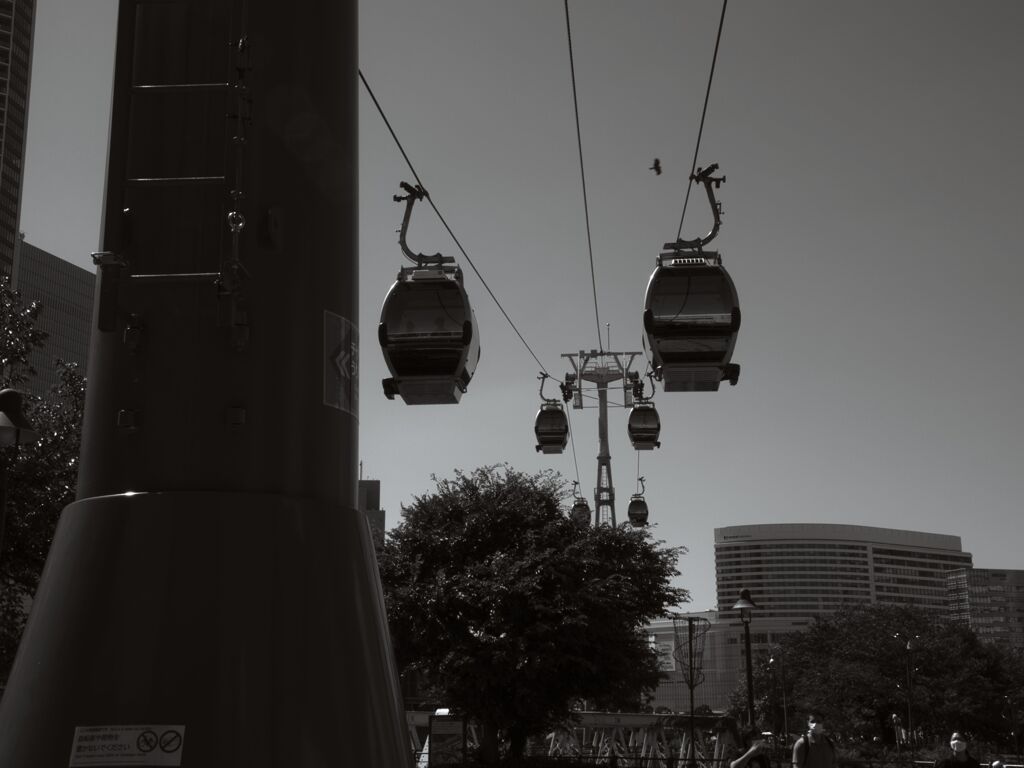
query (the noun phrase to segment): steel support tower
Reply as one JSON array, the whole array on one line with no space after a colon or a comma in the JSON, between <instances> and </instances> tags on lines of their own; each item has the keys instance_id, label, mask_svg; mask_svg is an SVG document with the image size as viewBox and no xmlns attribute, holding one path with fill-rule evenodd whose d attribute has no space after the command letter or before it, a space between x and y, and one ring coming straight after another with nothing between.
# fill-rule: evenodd
<instances>
[{"instance_id":1,"label":"steel support tower","mask_svg":"<svg viewBox=\"0 0 1024 768\"><path fill-rule=\"evenodd\" d=\"M584 408L582 381L590 382L596 385L598 417L599 451L597 458L597 481L594 492L595 512L595 524L605 524L616 525L615 506L615 493L612 481L611 458L608 440L608 397L609 385L621 381L623 394L622 408L632 405L632 386L628 378L633 361L642 353L638 352L583 351L568 353L561 356L569 360L574 370L570 376L573 383L573 409Z\"/></svg>"}]
</instances>

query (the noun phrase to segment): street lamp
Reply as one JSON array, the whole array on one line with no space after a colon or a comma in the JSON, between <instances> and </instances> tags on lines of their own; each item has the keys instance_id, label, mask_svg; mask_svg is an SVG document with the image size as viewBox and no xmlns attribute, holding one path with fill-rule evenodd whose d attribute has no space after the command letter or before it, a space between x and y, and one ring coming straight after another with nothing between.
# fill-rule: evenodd
<instances>
[{"instance_id":1,"label":"street lamp","mask_svg":"<svg viewBox=\"0 0 1024 768\"><path fill-rule=\"evenodd\" d=\"M781 648L778 651L778 659L782 690L783 723L784 743L788 742L789 733L788 726L788 711L786 693L786 683L783 654ZM774 653L769 659L769 665L774 664L776 660L776 656Z\"/></svg>"},{"instance_id":2,"label":"street lamp","mask_svg":"<svg viewBox=\"0 0 1024 768\"><path fill-rule=\"evenodd\" d=\"M758 607L751 598L749 589L742 589L738 600L733 606L732 610L738 610L744 626L746 662L746 671L748 714L749 725L752 730L755 724L752 666L752 660L750 630L750 625L752 610Z\"/></svg>"},{"instance_id":3,"label":"street lamp","mask_svg":"<svg viewBox=\"0 0 1024 768\"><path fill-rule=\"evenodd\" d=\"M33 427L23 412L21 393L13 389L2 389L0 393L0 447L17 446L35 441L38 436ZM2 557L6 510L6 495L8 462L5 458L0 464L0 557Z\"/></svg>"},{"instance_id":4,"label":"street lamp","mask_svg":"<svg viewBox=\"0 0 1024 768\"><path fill-rule=\"evenodd\" d=\"M1018 727L1016 712L1012 699L1008 696L1004 696L1005 708L1008 711L1011 724L1011 736L1013 740L1013 746L1017 755L1017 762L1022 764L1021 736Z\"/></svg>"},{"instance_id":5,"label":"street lamp","mask_svg":"<svg viewBox=\"0 0 1024 768\"><path fill-rule=\"evenodd\" d=\"M892 636L901 642L905 640L907 656L906 660L907 700L907 735L911 751L912 759L916 749L916 739L915 739L912 713L913 703L913 661L914 641L920 638L918 634L910 637L897 632Z\"/></svg>"}]
</instances>

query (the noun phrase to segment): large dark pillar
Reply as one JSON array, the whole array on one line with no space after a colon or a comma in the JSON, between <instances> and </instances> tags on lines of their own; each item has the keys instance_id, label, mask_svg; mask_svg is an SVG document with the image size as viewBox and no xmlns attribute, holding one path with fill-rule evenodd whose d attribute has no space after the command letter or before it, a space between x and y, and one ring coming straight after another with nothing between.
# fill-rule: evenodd
<instances>
[{"instance_id":1,"label":"large dark pillar","mask_svg":"<svg viewBox=\"0 0 1024 768\"><path fill-rule=\"evenodd\" d=\"M204 767L406 766L410 753L371 540L357 500L357 25L355 0L180 0L121 0L103 240L90 362L78 497L62 517L0 712L0 765L45 768L100 764L98 755L139 755L140 764Z\"/></svg>"}]
</instances>

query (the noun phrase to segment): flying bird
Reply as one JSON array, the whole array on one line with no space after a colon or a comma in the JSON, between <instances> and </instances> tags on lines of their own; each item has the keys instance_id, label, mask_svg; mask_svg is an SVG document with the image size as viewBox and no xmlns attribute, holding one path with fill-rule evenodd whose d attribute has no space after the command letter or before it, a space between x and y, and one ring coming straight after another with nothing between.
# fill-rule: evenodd
<instances>
[{"instance_id":1,"label":"flying bird","mask_svg":"<svg viewBox=\"0 0 1024 768\"><path fill-rule=\"evenodd\" d=\"M662 172L660 160L659 158L655 158L652 165L649 169L654 171L656 175L661 175Z\"/></svg>"}]
</instances>

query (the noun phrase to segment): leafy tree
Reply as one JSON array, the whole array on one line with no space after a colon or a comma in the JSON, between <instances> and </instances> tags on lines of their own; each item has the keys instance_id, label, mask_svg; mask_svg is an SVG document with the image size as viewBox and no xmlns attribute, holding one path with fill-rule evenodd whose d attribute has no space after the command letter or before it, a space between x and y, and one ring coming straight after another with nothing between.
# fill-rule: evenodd
<instances>
[{"instance_id":1,"label":"leafy tree","mask_svg":"<svg viewBox=\"0 0 1024 768\"><path fill-rule=\"evenodd\" d=\"M26 305L19 291L12 290L10 276L0 274L0 382L3 388L18 388L36 372L29 362L29 356L32 350L42 346L49 335L45 332L35 326L43 306L36 300Z\"/></svg>"},{"instance_id":2,"label":"leafy tree","mask_svg":"<svg viewBox=\"0 0 1024 768\"><path fill-rule=\"evenodd\" d=\"M681 548L662 548L646 529L583 526L569 519L560 506L566 485L555 472L528 476L505 466L491 466L437 480L435 493L417 497L403 512L403 521L389 533L379 560L396 656L404 677L419 675L437 699L476 721L481 728L482 758L491 763L497 759L499 730L507 734L510 757L521 756L527 737L566 719L572 702L582 698L606 707L633 707L659 680L656 652L649 645L643 625L688 597L687 591L669 586Z\"/></svg>"},{"instance_id":3,"label":"leafy tree","mask_svg":"<svg viewBox=\"0 0 1024 768\"><path fill-rule=\"evenodd\" d=\"M61 510L74 499L77 478L81 420L84 404L85 382L76 364L66 364L57 360L60 382L46 399L24 395L26 413L40 437L35 443L0 449L0 471L7 472L7 489L4 520L0 542L0 692L5 685ZM20 388L35 372L28 362L28 353L44 344L47 336L34 326L42 308L36 301L26 306L18 292L10 289L8 279L3 277L0 283L0 388Z\"/></svg>"},{"instance_id":4,"label":"leafy tree","mask_svg":"<svg viewBox=\"0 0 1024 768\"><path fill-rule=\"evenodd\" d=\"M1011 728L1006 714L1018 700L1024 673L1021 657L981 641L969 627L947 621L936 614L905 606L868 605L852 607L815 621L806 631L787 635L774 652L784 658L790 730L801 730L807 712L819 711L837 734L853 737L880 737L891 744L895 739L891 715L896 714L906 728L909 702L914 730L925 737L926 744L955 730L968 730L977 741L1007 742ZM767 725L779 721L781 684L767 664L768 656L764 654L753 663L757 713ZM745 705L745 693L735 692L731 702L739 712ZM908 697L908 668L912 675L912 693Z\"/></svg>"}]
</instances>

